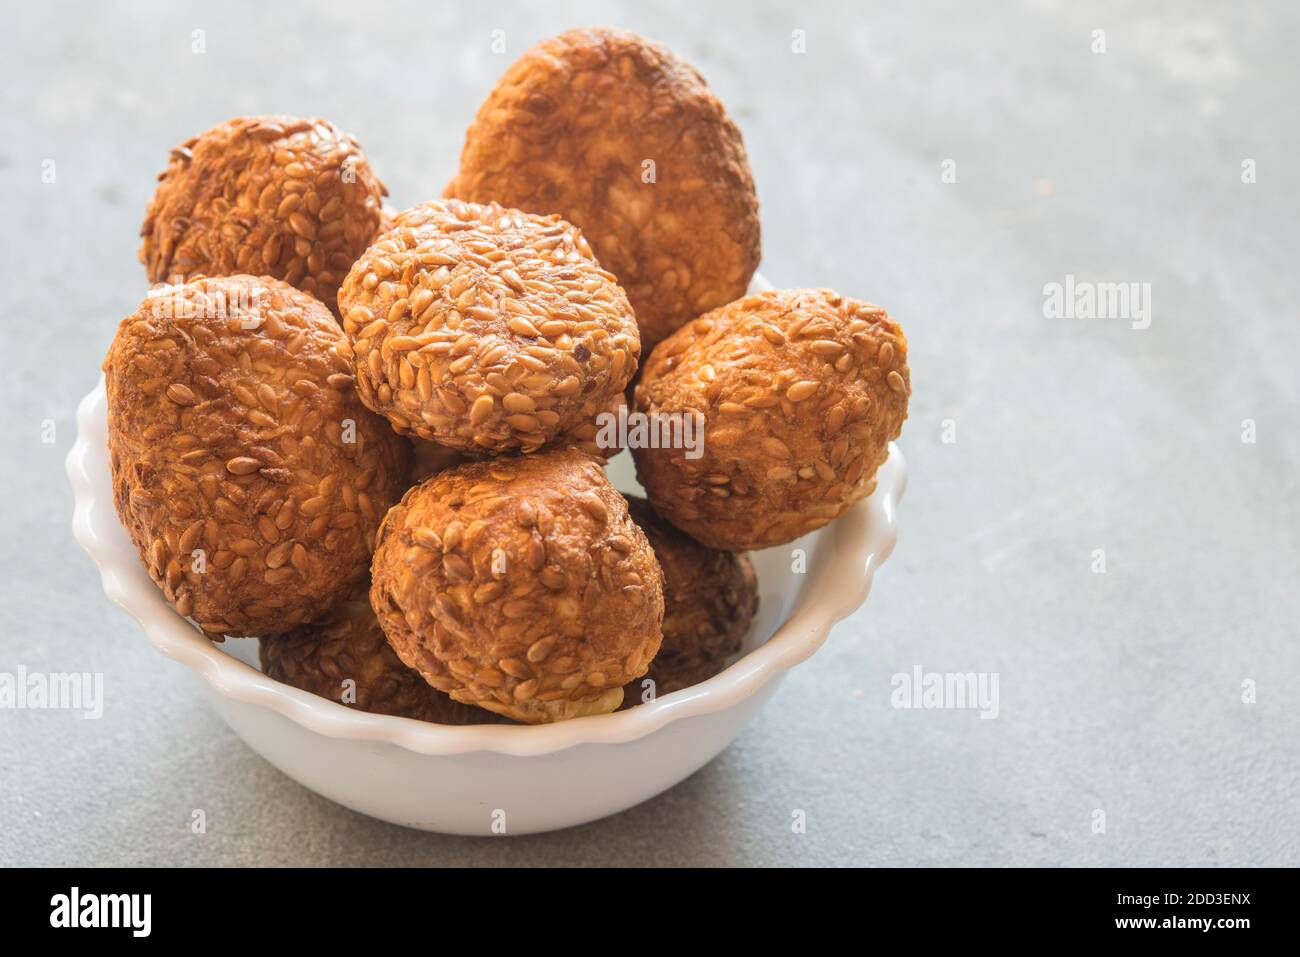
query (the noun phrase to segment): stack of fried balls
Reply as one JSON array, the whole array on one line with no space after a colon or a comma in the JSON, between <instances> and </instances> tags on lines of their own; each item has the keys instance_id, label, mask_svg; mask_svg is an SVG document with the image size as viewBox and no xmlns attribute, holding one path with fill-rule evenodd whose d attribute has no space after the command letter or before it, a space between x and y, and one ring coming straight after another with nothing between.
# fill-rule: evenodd
<instances>
[{"instance_id":1,"label":"stack of fried balls","mask_svg":"<svg viewBox=\"0 0 1300 957\"><path fill-rule=\"evenodd\" d=\"M737 654L758 606L757 579L745 551L783 545L830 522L874 489L874 476L905 419L910 388L905 335L883 308L820 288L746 293L761 255L756 192L739 130L696 70L663 48L626 31L582 28L548 40L523 55L489 94L467 134L458 172L442 196L396 214L357 140L324 120L276 116L235 118L174 148L146 214L140 253L154 290L121 324L104 362L115 507L166 600L212 638L257 635L268 676L358 709L440 723L549 722L629 708L713 677ZM605 461L623 449L603 437L602 420L697 422L699 444L627 442L647 498L625 498L606 477Z\"/></svg>"}]
</instances>

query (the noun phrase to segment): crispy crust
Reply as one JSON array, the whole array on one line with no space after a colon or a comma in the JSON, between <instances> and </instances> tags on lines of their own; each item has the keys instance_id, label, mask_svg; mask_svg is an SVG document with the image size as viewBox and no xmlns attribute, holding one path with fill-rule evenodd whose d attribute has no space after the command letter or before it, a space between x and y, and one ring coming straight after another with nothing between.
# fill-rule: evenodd
<instances>
[{"instance_id":1,"label":"crispy crust","mask_svg":"<svg viewBox=\"0 0 1300 957\"><path fill-rule=\"evenodd\" d=\"M358 256L378 234L385 186L373 173L356 139L323 120L285 116L236 117L174 148L142 224L140 256L151 282L171 282L203 276L270 275L317 297L334 311L339 283Z\"/></svg>"},{"instance_id":2,"label":"crispy crust","mask_svg":"<svg viewBox=\"0 0 1300 957\"><path fill-rule=\"evenodd\" d=\"M476 202L493 201L535 213L557 213L583 229L602 263L618 277L634 306L646 352L683 322L743 295L761 256L757 197L740 132L698 72L664 48L626 31L599 28L568 31L531 49L506 72L481 107L466 136L459 171L444 194ZM646 161L654 161L654 182L646 182Z\"/></svg>"},{"instance_id":3,"label":"crispy crust","mask_svg":"<svg viewBox=\"0 0 1300 957\"><path fill-rule=\"evenodd\" d=\"M403 665L389 645L364 594L360 598L341 603L319 621L299 627L284 635L260 639L259 654L263 672L273 679L360 710L449 725L499 723L505 720L493 713L454 701L428 684L420 675ZM352 701L343 702L348 678L354 683Z\"/></svg>"},{"instance_id":4,"label":"crispy crust","mask_svg":"<svg viewBox=\"0 0 1300 957\"><path fill-rule=\"evenodd\" d=\"M652 355L635 390L635 410L645 414L699 412L705 416L703 455L691 461L682 449L633 449L638 476L658 513L710 548L744 551L783 544L826 524L872 490L876 471L905 420L910 389L906 340L901 329L882 308L825 290L783 290L749 296L695 320L662 343Z\"/></svg>"},{"instance_id":5,"label":"crispy crust","mask_svg":"<svg viewBox=\"0 0 1300 957\"><path fill-rule=\"evenodd\" d=\"M364 578L380 519L406 487L410 458L404 442L356 399L350 364L339 353L344 334L322 303L286 284L266 277L239 276L201 280L159 290L122 321L103 364L108 399L109 443L115 505L148 570L169 601L213 636L281 633L326 611L349 586Z\"/></svg>"},{"instance_id":6,"label":"crispy crust","mask_svg":"<svg viewBox=\"0 0 1300 957\"><path fill-rule=\"evenodd\" d=\"M630 304L611 274L599 268L579 230L557 217L533 216L493 205L433 201L400 214L391 230L363 254L341 287L339 301L357 372L359 392L367 406L387 416L396 429L451 448L477 452L533 451L605 410L631 379L640 357L640 341Z\"/></svg>"},{"instance_id":7,"label":"crispy crust","mask_svg":"<svg viewBox=\"0 0 1300 957\"><path fill-rule=\"evenodd\" d=\"M606 462L622 451L623 447L619 442L619 438L616 434L612 445L602 445L602 415L611 415L616 420L627 405L627 397L624 391L613 396L605 409L594 418L577 424L565 432L556 443L575 447L600 460Z\"/></svg>"},{"instance_id":8,"label":"crispy crust","mask_svg":"<svg viewBox=\"0 0 1300 957\"><path fill-rule=\"evenodd\" d=\"M662 643L645 676L630 683L624 689L624 707L640 704L646 679L653 680L656 695L668 694L706 680L722 670L728 658L739 650L759 605L756 575L748 556L704 547L659 517L645 499L628 497L629 513L648 538L663 572L665 604Z\"/></svg>"},{"instance_id":9,"label":"crispy crust","mask_svg":"<svg viewBox=\"0 0 1300 957\"><path fill-rule=\"evenodd\" d=\"M646 537L629 517L626 503L594 460L578 449L548 449L529 456L506 457L450 468L409 492L385 519L374 558L371 602L396 654L435 687L458 699L531 724L615 710L622 700L622 685L642 674L660 646L664 605L661 571Z\"/></svg>"},{"instance_id":10,"label":"crispy crust","mask_svg":"<svg viewBox=\"0 0 1300 957\"><path fill-rule=\"evenodd\" d=\"M410 441L414 454L412 477L413 484L417 484L445 469L465 462L490 457L485 453L464 452L446 447L411 436ZM595 419L576 425L557 438L554 444L558 447L575 447L602 461L607 461L623 450L622 445L616 443L607 447L600 440L600 416ZM626 393L618 393L611 402L607 412L616 417L627 405Z\"/></svg>"}]
</instances>

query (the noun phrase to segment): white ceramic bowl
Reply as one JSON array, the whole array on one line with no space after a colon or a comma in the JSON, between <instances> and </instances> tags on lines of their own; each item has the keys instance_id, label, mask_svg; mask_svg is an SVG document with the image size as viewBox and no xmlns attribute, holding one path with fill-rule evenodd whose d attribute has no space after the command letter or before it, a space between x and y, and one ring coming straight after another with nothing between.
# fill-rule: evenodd
<instances>
[{"instance_id":1,"label":"white ceramic bowl","mask_svg":"<svg viewBox=\"0 0 1300 957\"><path fill-rule=\"evenodd\" d=\"M387 821L431 831L473 835L531 833L578 825L624 810L669 789L722 752L773 693L786 670L817 652L833 625L860 606L868 594L876 568L890 555L896 539L895 509L905 487L905 462L895 446L878 474L876 491L832 524L789 545L752 553L761 592L760 609L737 661L710 680L626 711L538 726L445 726L358 711L272 680L258 671L256 639L230 639L215 645L170 606L148 576L114 510L107 450L106 398L103 379L78 406L78 438L66 461L75 496L74 533L100 569L106 595L137 619L157 650L188 667L221 717L254 750L304 786L350 808ZM610 478L623 491L638 491L629 455L621 454L610 465ZM805 571L796 571L798 548L805 552Z\"/></svg>"}]
</instances>

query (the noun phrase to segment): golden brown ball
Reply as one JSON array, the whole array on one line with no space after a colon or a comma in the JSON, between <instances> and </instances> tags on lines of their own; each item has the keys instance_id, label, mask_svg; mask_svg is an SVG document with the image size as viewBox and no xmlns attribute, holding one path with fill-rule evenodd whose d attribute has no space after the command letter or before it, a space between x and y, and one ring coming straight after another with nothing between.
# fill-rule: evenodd
<instances>
[{"instance_id":1,"label":"golden brown ball","mask_svg":"<svg viewBox=\"0 0 1300 957\"><path fill-rule=\"evenodd\" d=\"M442 472L409 492L384 521L374 559L371 602L396 654L433 686L457 699L525 722L538 723L612 711L621 703L623 685L642 674L659 648L664 607L661 571L646 537L629 517L627 506L595 460L578 449L562 448L462 465Z\"/></svg>"},{"instance_id":2,"label":"golden brown ball","mask_svg":"<svg viewBox=\"0 0 1300 957\"><path fill-rule=\"evenodd\" d=\"M743 295L761 256L757 197L740 132L698 72L669 51L633 33L613 29L574 29L537 45L513 64L489 95L467 133L458 173L444 194L476 202L492 201L536 213L557 213L584 230L601 262L617 276L634 306L645 351L689 319Z\"/></svg>"},{"instance_id":3,"label":"golden brown ball","mask_svg":"<svg viewBox=\"0 0 1300 957\"><path fill-rule=\"evenodd\" d=\"M199 276L270 275L313 295L334 311L340 281L377 234L381 223L381 203L386 191L355 139L322 119L282 116L240 117L223 123L173 149L142 226L140 256L151 282L175 282Z\"/></svg>"},{"instance_id":4,"label":"golden brown ball","mask_svg":"<svg viewBox=\"0 0 1300 957\"><path fill-rule=\"evenodd\" d=\"M492 205L434 201L399 214L393 229L367 250L346 278L338 297L357 372L360 395L367 406L385 415L397 430L455 449L478 452L533 451L608 408L634 374L640 355L639 335L628 300L615 279L596 262L579 230L557 217L534 216Z\"/></svg>"},{"instance_id":5,"label":"golden brown ball","mask_svg":"<svg viewBox=\"0 0 1300 957\"><path fill-rule=\"evenodd\" d=\"M364 711L450 725L502 722L497 714L457 702L429 685L418 673L404 666L392 650L364 594L359 598L341 603L321 619L279 636L261 638L258 646L262 670L273 679L311 693Z\"/></svg>"},{"instance_id":6,"label":"golden brown ball","mask_svg":"<svg viewBox=\"0 0 1300 957\"><path fill-rule=\"evenodd\" d=\"M658 516L645 499L628 496L630 516L646 534L663 572L665 605L662 644L647 673L625 687L624 706L642 704L648 679L657 697L700 683L723 670L728 658L738 652L759 605L758 585L753 565L747 556L703 546Z\"/></svg>"},{"instance_id":7,"label":"golden brown ball","mask_svg":"<svg viewBox=\"0 0 1300 957\"><path fill-rule=\"evenodd\" d=\"M364 579L380 519L406 488L410 457L404 441L357 400L350 364L340 351L345 337L332 316L317 300L280 281L264 277L238 276L200 280L157 290L121 323L104 361L108 406L109 446L115 505L149 572L172 604L213 636L281 634L325 612L347 588Z\"/></svg>"},{"instance_id":8,"label":"golden brown ball","mask_svg":"<svg viewBox=\"0 0 1300 957\"><path fill-rule=\"evenodd\" d=\"M635 390L635 411L649 415L703 416L703 449L663 448L633 448L638 476L657 512L705 545L738 552L786 543L833 520L874 488L874 475L905 420L910 389L906 340L900 327L882 308L826 290L778 290L747 297L698 318L664 341L653 353Z\"/></svg>"}]
</instances>

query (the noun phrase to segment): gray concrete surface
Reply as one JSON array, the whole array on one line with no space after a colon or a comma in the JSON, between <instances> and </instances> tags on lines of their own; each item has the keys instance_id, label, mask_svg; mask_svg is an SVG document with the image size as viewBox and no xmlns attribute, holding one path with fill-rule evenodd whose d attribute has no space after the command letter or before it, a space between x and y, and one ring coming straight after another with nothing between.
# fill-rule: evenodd
<instances>
[{"instance_id":1,"label":"gray concrete surface","mask_svg":"<svg viewBox=\"0 0 1300 957\"><path fill-rule=\"evenodd\" d=\"M0 670L103 671L108 705L97 723L62 712L0 711L0 864L1300 865L1300 513L1298 197L1300 66L1294 55L1300 8L1283 1L1257 4L893 3L311 4L311 15L268 3L7 5L0 45L1 312L6 346L0 415L4 524L0 545ZM867 605L787 681L763 716L718 760L670 792L612 820L537 838L473 840L418 834L362 818L302 789L245 748L101 592L96 571L70 537L71 496L63 472L77 399L90 388L117 321L146 289L136 250L141 213L170 146L230 115L278 111L325 115L359 136L401 207L434 195L451 175L466 123L506 63L536 39L593 21L623 24L665 42L699 66L743 127L763 205L765 272L779 285L825 285L887 305L909 332L915 396L901 444L912 466L901 541ZM999 674L1000 714L891 708L891 676L914 668ZM1045 318L1043 286L1071 274L1085 281L1151 283L1151 321ZM208 833L189 833L191 809L207 810ZM191 54L193 30L206 30L207 53ZM792 810L806 811L807 833L791 833ZM490 50L495 28L506 30L507 55ZM806 54L790 51L794 29L806 30ZM1256 162L1257 183L1242 183L1243 160ZM1094 29L1105 30L1106 53L1092 53ZM42 443L43 420L55 421L56 442Z\"/></svg>"}]
</instances>

